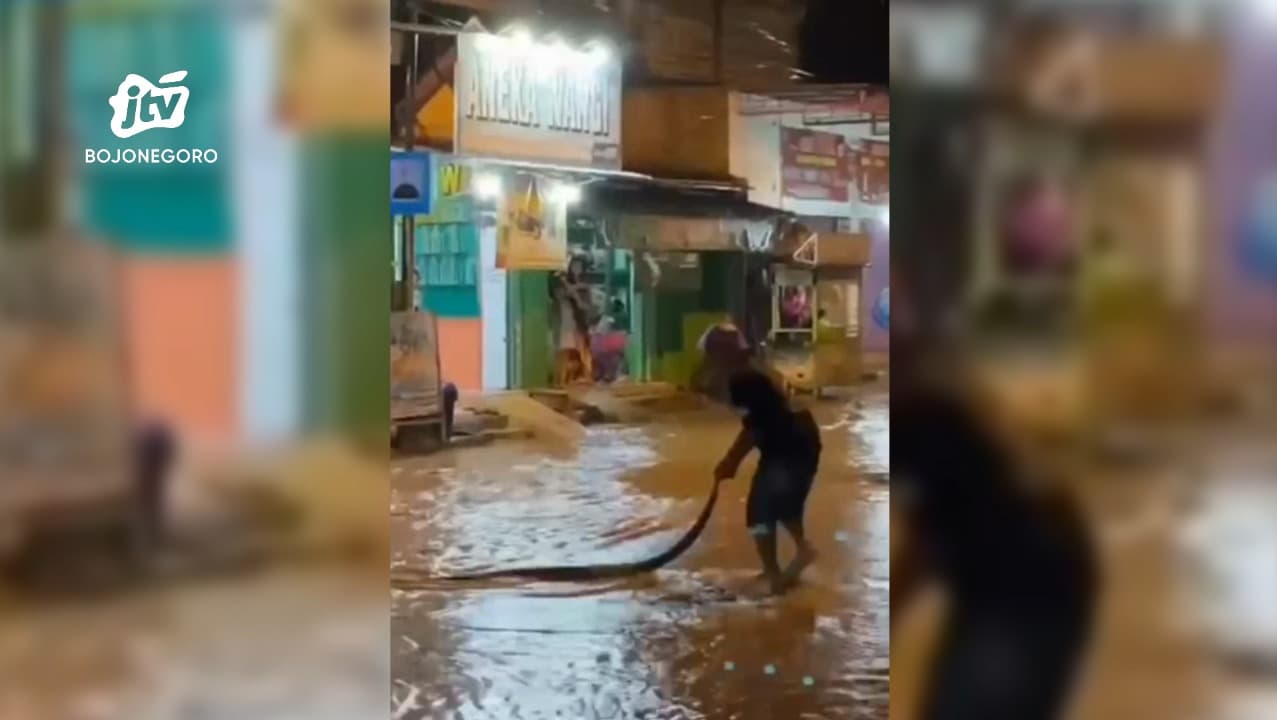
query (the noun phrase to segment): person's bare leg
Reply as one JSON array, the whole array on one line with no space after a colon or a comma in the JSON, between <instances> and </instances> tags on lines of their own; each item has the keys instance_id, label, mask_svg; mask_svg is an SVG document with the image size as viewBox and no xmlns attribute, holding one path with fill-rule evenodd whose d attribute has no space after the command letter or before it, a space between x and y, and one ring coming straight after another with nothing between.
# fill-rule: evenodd
<instances>
[{"instance_id":1,"label":"person's bare leg","mask_svg":"<svg viewBox=\"0 0 1277 720\"><path fill-rule=\"evenodd\" d=\"M762 525L750 529L753 536L763 569L763 578L767 580L773 592L778 593L782 592L784 588L783 576L779 567L777 556L777 537L775 527Z\"/></svg>"},{"instance_id":2,"label":"person's bare leg","mask_svg":"<svg viewBox=\"0 0 1277 720\"><path fill-rule=\"evenodd\" d=\"M815 561L817 554L805 537L804 527L801 518L782 522L784 527L794 540L796 548L795 556L783 573L783 581L786 586L796 583L800 578L803 571Z\"/></svg>"}]
</instances>

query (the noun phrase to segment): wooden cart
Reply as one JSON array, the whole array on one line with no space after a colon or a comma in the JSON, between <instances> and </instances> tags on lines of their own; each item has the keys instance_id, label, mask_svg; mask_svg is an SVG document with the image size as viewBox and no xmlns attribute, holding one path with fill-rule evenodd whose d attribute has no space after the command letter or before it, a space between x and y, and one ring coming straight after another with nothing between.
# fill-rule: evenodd
<instances>
[{"instance_id":1,"label":"wooden cart","mask_svg":"<svg viewBox=\"0 0 1277 720\"><path fill-rule=\"evenodd\" d=\"M445 423L438 339L437 321L433 314L423 311L404 311L391 313L391 340L390 355L391 399L390 406L393 441L398 444L408 437L419 438L424 435L446 443L448 430Z\"/></svg>"},{"instance_id":2,"label":"wooden cart","mask_svg":"<svg viewBox=\"0 0 1277 720\"><path fill-rule=\"evenodd\" d=\"M6 551L48 531L92 528L114 530L132 546L144 536L146 508L136 481L133 427L118 278L107 248L76 238L14 239L0 246L0 532Z\"/></svg>"}]
</instances>

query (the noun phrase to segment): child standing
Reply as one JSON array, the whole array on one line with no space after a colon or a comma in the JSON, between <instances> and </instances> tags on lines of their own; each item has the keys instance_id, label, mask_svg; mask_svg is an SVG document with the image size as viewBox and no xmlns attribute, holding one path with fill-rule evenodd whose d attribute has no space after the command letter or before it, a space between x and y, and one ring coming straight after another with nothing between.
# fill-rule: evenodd
<instances>
[{"instance_id":1,"label":"child standing","mask_svg":"<svg viewBox=\"0 0 1277 720\"><path fill-rule=\"evenodd\" d=\"M762 563L763 575L774 593L780 594L798 580L803 570L815 560L817 554L806 538L803 523L805 504L815 478L821 451L819 429L809 411L794 412L783 394L765 374L743 363L731 376L728 390L732 407L742 416L742 427L735 441L715 470L715 479L722 480L734 477L742 460L757 447L760 457L747 501L746 522ZM793 539L797 548L795 557L783 572L777 562L777 526L783 526Z\"/></svg>"}]
</instances>

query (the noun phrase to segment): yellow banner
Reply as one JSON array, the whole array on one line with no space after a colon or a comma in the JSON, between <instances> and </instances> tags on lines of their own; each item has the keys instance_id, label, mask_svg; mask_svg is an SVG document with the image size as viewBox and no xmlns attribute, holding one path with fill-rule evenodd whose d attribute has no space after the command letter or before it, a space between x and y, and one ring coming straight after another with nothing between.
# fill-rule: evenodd
<instances>
[{"instance_id":1,"label":"yellow banner","mask_svg":"<svg viewBox=\"0 0 1277 720\"><path fill-rule=\"evenodd\" d=\"M498 232L497 267L509 270L564 270L567 263L567 244L566 211L564 206L548 197L546 184L531 174L513 174L513 181L504 198Z\"/></svg>"}]
</instances>

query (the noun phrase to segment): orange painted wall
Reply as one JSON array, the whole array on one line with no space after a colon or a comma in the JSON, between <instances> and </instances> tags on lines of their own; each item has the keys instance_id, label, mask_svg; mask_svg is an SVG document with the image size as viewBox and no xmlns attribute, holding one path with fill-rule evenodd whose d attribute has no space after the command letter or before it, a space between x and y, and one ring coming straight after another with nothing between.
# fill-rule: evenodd
<instances>
[{"instance_id":1,"label":"orange painted wall","mask_svg":"<svg viewBox=\"0 0 1277 720\"><path fill-rule=\"evenodd\" d=\"M142 417L172 421L182 435L215 443L232 439L238 430L239 353L238 272L234 259L129 257L123 259L124 310L133 398Z\"/></svg>"},{"instance_id":2,"label":"orange painted wall","mask_svg":"<svg viewBox=\"0 0 1277 720\"><path fill-rule=\"evenodd\" d=\"M483 384L482 321L478 319L439 318L437 321L439 337L441 373L444 382L454 383L461 390L481 390Z\"/></svg>"}]
</instances>

